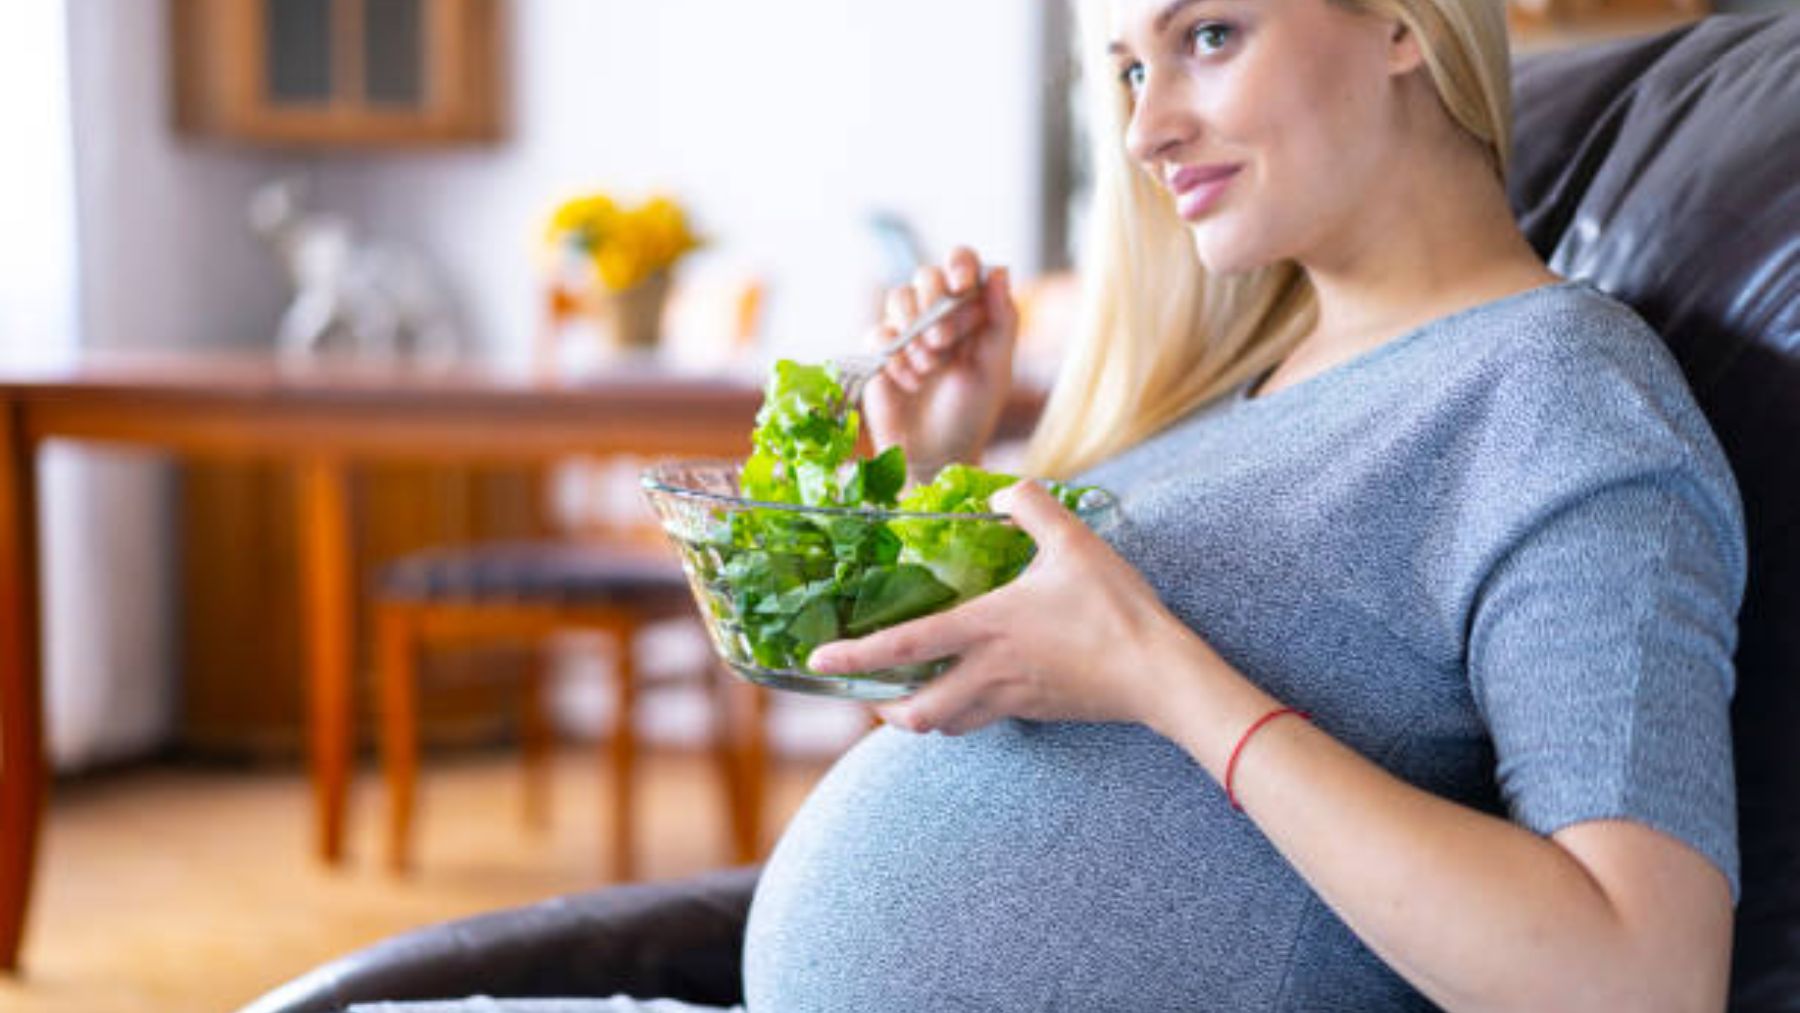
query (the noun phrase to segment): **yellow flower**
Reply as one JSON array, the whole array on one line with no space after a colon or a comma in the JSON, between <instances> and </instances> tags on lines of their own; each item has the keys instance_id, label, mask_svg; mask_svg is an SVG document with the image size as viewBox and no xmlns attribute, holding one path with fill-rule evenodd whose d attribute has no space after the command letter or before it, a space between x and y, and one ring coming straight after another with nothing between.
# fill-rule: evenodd
<instances>
[{"instance_id":1,"label":"yellow flower","mask_svg":"<svg viewBox=\"0 0 1800 1013\"><path fill-rule=\"evenodd\" d=\"M588 194L569 199L554 209L545 238L552 246L577 248L590 258L602 285L613 291L624 290L669 267L701 243L694 235L680 206L668 197L656 196L634 208L621 207L605 194Z\"/></svg>"}]
</instances>

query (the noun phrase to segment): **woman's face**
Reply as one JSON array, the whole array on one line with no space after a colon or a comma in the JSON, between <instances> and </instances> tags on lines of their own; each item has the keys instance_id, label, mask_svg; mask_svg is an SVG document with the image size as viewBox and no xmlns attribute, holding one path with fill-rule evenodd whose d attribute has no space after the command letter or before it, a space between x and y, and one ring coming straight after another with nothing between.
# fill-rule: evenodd
<instances>
[{"instance_id":1,"label":"woman's face","mask_svg":"<svg viewBox=\"0 0 1800 1013\"><path fill-rule=\"evenodd\" d=\"M1400 144L1398 76L1419 65L1412 40L1395 41L1396 22L1359 13L1327 0L1112 0L1112 67L1132 103L1126 143L1130 155L1160 183L1193 234L1198 254L1208 270L1228 275L1286 259L1330 258L1344 241L1358 242L1353 224L1376 195Z\"/></svg>"}]
</instances>

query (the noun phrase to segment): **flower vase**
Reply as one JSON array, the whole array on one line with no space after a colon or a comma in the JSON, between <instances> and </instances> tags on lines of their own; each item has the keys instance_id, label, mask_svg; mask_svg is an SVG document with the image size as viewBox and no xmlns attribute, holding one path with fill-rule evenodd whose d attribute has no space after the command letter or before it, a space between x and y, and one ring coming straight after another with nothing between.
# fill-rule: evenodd
<instances>
[{"instance_id":1,"label":"flower vase","mask_svg":"<svg viewBox=\"0 0 1800 1013\"><path fill-rule=\"evenodd\" d=\"M657 347L661 334L663 313L670 292L670 274L666 271L657 271L636 284L619 291L603 293L597 301L597 324L605 344L612 350L627 352L647 352Z\"/></svg>"}]
</instances>

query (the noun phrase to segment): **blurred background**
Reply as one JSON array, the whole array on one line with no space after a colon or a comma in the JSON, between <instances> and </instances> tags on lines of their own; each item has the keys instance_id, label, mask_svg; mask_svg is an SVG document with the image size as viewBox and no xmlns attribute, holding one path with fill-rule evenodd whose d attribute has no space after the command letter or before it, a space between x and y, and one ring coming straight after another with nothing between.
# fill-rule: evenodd
<instances>
[{"instance_id":1,"label":"blurred background","mask_svg":"<svg viewBox=\"0 0 1800 1013\"><path fill-rule=\"evenodd\" d=\"M692 619L651 613L627 635L585 629L420 653L417 733L442 806L416 829L422 853L408 879L383 867L376 623L395 567L426 553L531 541L656 548L634 476L657 452L634 453L631 434L674 430L720 389L744 407L716 425L746 440L761 374L776 357L819 359L860 345L887 287L961 243L1014 270L1025 312L1020 388L1042 394L1068 326L1082 191L1065 5L1034 0L919 0L895 7L826 0L14 0L0 11L0 391L49 403L46 376L78 395L121 382L141 395L141 440L45 440L37 450L42 672L45 747L54 772L23 977L0 986L0 1009L224 1009L334 953L415 923L618 878L675 875L748 857L705 760L725 722L705 674L637 708L639 862L622 874L610 825L622 813L604 745L619 739L621 651L648 680L708 672L712 652ZM467 408L469 426L505 426L515 404L579 405L617 395L647 405L590 453L398 453L343 461L347 558L308 570L309 502L291 451L197 454L151 432L184 399L269 398L319 411L354 400ZM346 574L354 757L348 843L322 864L313 843L318 766L306 764L317 572ZM739 687L737 757L759 736L760 850L833 757L869 727L861 706L791 696L747 704ZM1520 0L1512 10L1520 50L1594 42L1722 12L1794 6L1791 0ZM558 793L536 837L486 815L519 790L510 771L533 726L520 692L549 724Z\"/></svg>"},{"instance_id":2,"label":"blurred background","mask_svg":"<svg viewBox=\"0 0 1800 1013\"><path fill-rule=\"evenodd\" d=\"M8 6L8 146L32 158L8 160L5 345L110 350L270 351L293 292L280 255L251 230L252 197L275 179L297 183L305 213L342 218L358 241L401 245L430 267L473 361L514 363L531 357L545 322L542 235L559 201L597 189L627 201L674 195L708 242L678 266L693 286L759 284L764 293L753 358L816 357L860 342L893 263L872 216L888 212L931 239L930 255L962 241L1029 276L1044 264L1042 125L1047 111L1045 22L1032 2L911 6L902 18L828 2L657 4L568 2L354 4L372 20L391 7L391 49L374 56L419 76L374 107L379 115L431 90L429 74L447 59L494 61L467 119L444 126L367 121L284 123L289 111L331 102L334 34L353 6L324 0L269 4L256 58L276 95L232 95L231 3L37 2ZM99 696L78 691L95 676L49 679L51 744L60 764L102 761L161 743L178 731L176 538L183 514L163 465L87 468L84 494L58 498L93 452L47 467L48 521L52 672L100 671L121 681ZM449 56L432 50L431 13L461 7L484 20ZM79 598L80 638L58 637L64 602ZM82 557L100 565L85 589L74 586ZM702 325L682 339L731 341Z\"/></svg>"}]
</instances>

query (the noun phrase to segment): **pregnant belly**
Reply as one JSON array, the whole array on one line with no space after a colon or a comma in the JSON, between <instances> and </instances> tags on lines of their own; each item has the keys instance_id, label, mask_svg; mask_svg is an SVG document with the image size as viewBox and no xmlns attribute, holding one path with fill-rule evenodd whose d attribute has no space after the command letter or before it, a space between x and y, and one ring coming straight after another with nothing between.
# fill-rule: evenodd
<instances>
[{"instance_id":1,"label":"pregnant belly","mask_svg":"<svg viewBox=\"0 0 1800 1013\"><path fill-rule=\"evenodd\" d=\"M765 870L752 909L745 951L745 984L751 1012L867 1009L1261 1009L1277 991L1308 893L1249 823L1232 813L1203 771L1173 745L1138 726L1006 722L959 739L882 729L868 737L833 768L791 823Z\"/></svg>"}]
</instances>

